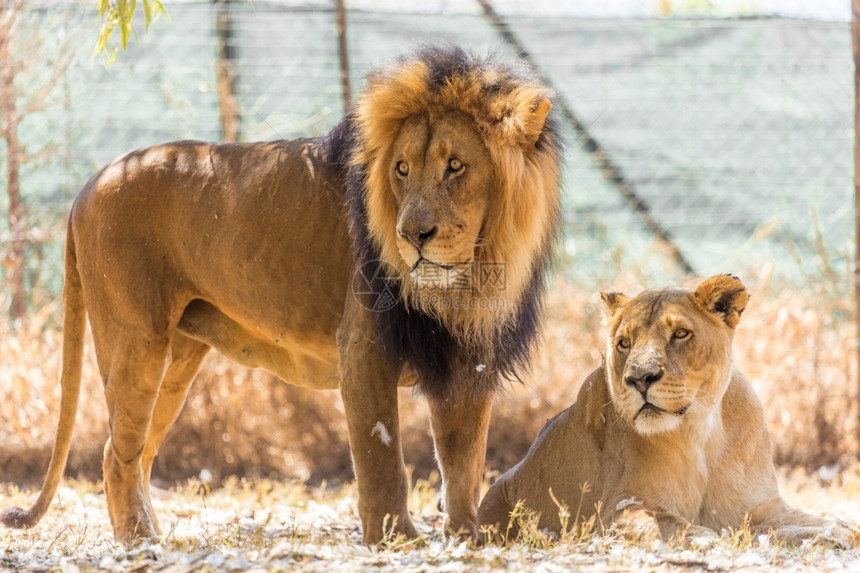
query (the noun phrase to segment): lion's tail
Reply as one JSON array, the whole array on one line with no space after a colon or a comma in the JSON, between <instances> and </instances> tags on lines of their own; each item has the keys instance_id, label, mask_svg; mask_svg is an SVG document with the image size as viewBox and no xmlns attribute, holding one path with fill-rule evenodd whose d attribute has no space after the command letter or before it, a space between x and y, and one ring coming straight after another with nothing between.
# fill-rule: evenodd
<instances>
[{"instance_id":1,"label":"lion's tail","mask_svg":"<svg viewBox=\"0 0 860 573\"><path fill-rule=\"evenodd\" d=\"M0 514L0 522L9 527L26 528L34 526L45 514L55 494L64 471L71 443L80 391L86 312L77 264L73 235L70 221L68 228L65 255L65 282L63 291L64 317L63 359L61 379L61 407L56 437L48 470L40 495L32 507L27 510L17 507L8 508Z\"/></svg>"}]
</instances>

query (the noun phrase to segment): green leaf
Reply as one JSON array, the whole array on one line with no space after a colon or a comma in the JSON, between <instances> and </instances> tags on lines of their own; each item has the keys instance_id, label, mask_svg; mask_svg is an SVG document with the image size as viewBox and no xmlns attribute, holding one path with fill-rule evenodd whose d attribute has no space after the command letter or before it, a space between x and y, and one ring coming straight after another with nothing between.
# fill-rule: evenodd
<instances>
[{"instance_id":1,"label":"green leaf","mask_svg":"<svg viewBox=\"0 0 860 573\"><path fill-rule=\"evenodd\" d=\"M145 29L147 33L152 19L153 15L153 11L154 5L148 0L144 0L143 5L144 3L145 25Z\"/></svg>"},{"instance_id":2,"label":"green leaf","mask_svg":"<svg viewBox=\"0 0 860 573\"><path fill-rule=\"evenodd\" d=\"M117 0L116 8L118 24L120 30L121 42L124 52L127 50L128 38L128 28L129 20L127 8L127 0Z\"/></svg>"},{"instance_id":3,"label":"green leaf","mask_svg":"<svg viewBox=\"0 0 860 573\"><path fill-rule=\"evenodd\" d=\"M163 16L169 23L170 18L168 13L162 2L159 0L144 0L150 3L154 6L156 18L159 16Z\"/></svg>"},{"instance_id":4,"label":"green leaf","mask_svg":"<svg viewBox=\"0 0 860 573\"><path fill-rule=\"evenodd\" d=\"M102 23L94 49L94 55L104 56L103 64L109 65L116 59L117 49L112 40L114 29L120 29L120 43L124 51L128 51L129 38L137 39L137 34L133 22L138 0L98 0L97 11ZM169 21L169 16L161 0L143 0L145 31L148 32L150 25L162 15Z\"/></svg>"}]
</instances>

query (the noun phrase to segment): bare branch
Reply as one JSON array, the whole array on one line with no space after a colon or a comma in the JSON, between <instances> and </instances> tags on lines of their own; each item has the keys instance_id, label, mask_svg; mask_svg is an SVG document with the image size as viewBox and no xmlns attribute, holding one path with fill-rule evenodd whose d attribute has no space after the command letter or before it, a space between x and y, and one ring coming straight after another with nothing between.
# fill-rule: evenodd
<instances>
[{"instance_id":1,"label":"bare branch","mask_svg":"<svg viewBox=\"0 0 860 573\"><path fill-rule=\"evenodd\" d=\"M18 17L26 0L3 0L0 4L0 46L6 43L10 38L18 21Z\"/></svg>"},{"instance_id":2,"label":"bare branch","mask_svg":"<svg viewBox=\"0 0 860 573\"><path fill-rule=\"evenodd\" d=\"M41 111L51 106L45 102L48 97L53 91L60 79L64 77L75 56L75 52L67 49L70 43L70 39L67 39L61 47L60 51L63 55L58 62L53 68L51 76L47 82L35 93L29 96L29 102L20 115L25 116L35 112Z\"/></svg>"}]
</instances>

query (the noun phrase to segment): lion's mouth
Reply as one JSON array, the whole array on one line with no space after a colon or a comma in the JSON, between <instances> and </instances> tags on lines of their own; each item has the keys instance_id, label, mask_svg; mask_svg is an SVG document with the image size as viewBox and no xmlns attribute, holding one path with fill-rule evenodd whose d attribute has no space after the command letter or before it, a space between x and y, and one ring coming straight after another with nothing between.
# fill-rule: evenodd
<instances>
[{"instance_id":1,"label":"lion's mouth","mask_svg":"<svg viewBox=\"0 0 860 573\"><path fill-rule=\"evenodd\" d=\"M410 269L410 276L414 276L416 271L422 262L438 267L446 271L452 270L458 265L454 264L446 265L445 264L437 263L423 257L424 256L419 256L419 257Z\"/></svg>"},{"instance_id":2,"label":"lion's mouth","mask_svg":"<svg viewBox=\"0 0 860 573\"><path fill-rule=\"evenodd\" d=\"M444 290L469 288L471 282L469 276L470 263L460 263L444 264L435 262L421 256L412 266L410 270L410 278L418 285L425 288L439 289Z\"/></svg>"},{"instance_id":3,"label":"lion's mouth","mask_svg":"<svg viewBox=\"0 0 860 573\"><path fill-rule=\"evenodd\" d=\"M634 419L641 417L639 416L648 417L656 417L665 414L680 416L683 416L686 412L689 406L685 406L678 410L672 411L661 408L650 402L645 402L634 417Z\"/></svg>"}]
</instances>

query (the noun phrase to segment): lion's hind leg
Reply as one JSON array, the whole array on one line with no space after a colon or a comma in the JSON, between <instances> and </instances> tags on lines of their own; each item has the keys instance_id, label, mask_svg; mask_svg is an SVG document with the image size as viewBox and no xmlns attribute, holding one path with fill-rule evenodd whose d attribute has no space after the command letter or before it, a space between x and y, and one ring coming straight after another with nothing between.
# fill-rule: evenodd
<instances>
[{"instance_id":1,"label":"lion's hind leg","mask_svg":"<svg viewBox=\"0 0 860 573\"><path fill-rule=\"evenodd\" d=\"M779 540L791 544L798 544L806 540L810 540L814 542L848 548L857 546L860 542L860 529L847 523L809 514L791 507L781 499L761 504L756 509L750 513L750 530L754 532L770 534Z\"/></svg>"},{"instance_id":2,"label":"lion's hind leg","mask_svg":"<svg viewBox=\"0 0 860 573\"><path fill-rule=\"evenodd\" d=\"M105 494L116 540L121 543L131 543L139 539L158 537L157 523L144 485L142 459L153 411L165 371L170 349L170 336L158 335L123 324L108 324L96 319L92 324L99 364L105 387L105 396L109 414L110 438L106 445L103 465Z\"/></svg>"},{"instance_id":3,"label":"lion's hind leg","mask_svg":"<svg viewBox=\"0 0 860 573\"><path fill-rule=\"evenodd\" d=\"M144 493L149 497L151 472L153 462L168 432L177 418L185 402L187 394L203 360L210 348L207 344L195 340L176 332L172 340L169 364L159 389L151 420L141 461ZM152 517L156 530L160 530L156 517L153 513Z\"/></svg>"}]
</instances>

